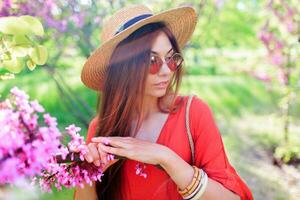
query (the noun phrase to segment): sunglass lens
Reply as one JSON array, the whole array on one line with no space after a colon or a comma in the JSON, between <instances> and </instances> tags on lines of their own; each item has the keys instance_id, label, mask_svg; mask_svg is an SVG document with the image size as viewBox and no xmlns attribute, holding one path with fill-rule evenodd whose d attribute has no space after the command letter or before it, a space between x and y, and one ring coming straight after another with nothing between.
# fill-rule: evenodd
<instances>
[{"instance_id":1,"label":"sunglass lens","mask_svg":"<svg viewBox=\"0 0 300 200\"><path fill-rule=\"evenodd\" d=\"M150 69L149 69L151 74L154 74L158 72L160 68L161 64L157 58L156 56L151 56L150 65Z\"/></svg>"},{"instance_id":2,"label":"sunglass lens","mask_svg":"<svg viewBox=\"0 0 300 200\"><path fill-rule=\"evenodd\" d=\"M174 54L170 59L168 65L170 69L170 70L175 71L176 71L179 66L182 62L183 61L182 57L178 54Z\"/></svg>"}]
</instances>

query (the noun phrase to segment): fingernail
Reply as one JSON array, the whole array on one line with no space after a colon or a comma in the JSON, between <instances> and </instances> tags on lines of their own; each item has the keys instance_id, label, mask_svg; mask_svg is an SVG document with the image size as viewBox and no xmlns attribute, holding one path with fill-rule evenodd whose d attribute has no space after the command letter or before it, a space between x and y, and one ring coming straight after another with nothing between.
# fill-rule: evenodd
<instances>
[{"instance_id":1,"label":"fingernail","mask_svg":"<svg viewBox=\"0 0 300 200\"><path fill-rule=\"evenodd\" d=\"M99 167L100 165L100 161L98 160L97 159L94 163L95 165Z\"/></svg>"},{"instance_id":2,"label":"fingernail","mask_svg":"<svg viewBox=\"0 0 300 200\"><path fill-rule=\"evenodd\" d=\"M109 140L105 138L104 140L104 144L107 145L109 145Z\"/></svg>"},{"instance_id":3,"label":"fingernail","mask_svg":"<svg viewBox=\"0 0 300 200\"><path fill-rule=\"evenodd\" d=\"M92 157L88 155L87 157L87 161L90 162L94 161L93 160L93 158Z\"/></svg>"}]
</instances>

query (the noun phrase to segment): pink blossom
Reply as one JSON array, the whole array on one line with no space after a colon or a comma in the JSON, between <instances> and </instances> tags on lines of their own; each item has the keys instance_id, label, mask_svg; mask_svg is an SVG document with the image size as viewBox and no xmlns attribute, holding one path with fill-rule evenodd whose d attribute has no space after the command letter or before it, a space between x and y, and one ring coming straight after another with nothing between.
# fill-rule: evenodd
<instances>
[{"instance_id":1,"label":"pink blossom","mask_svg":"<svg viewBox=\"0 0 300 200\"><path fill-rule=\"evenodd\" d=\"M278 51L276 51L272 56L271 54L271 58L272 64L279 66L281 66L283 63L283 58L282 54Z\"/></svg>"},{"instance_id":2,"label":"pink blossom","mask_svg":"<svg viewBox=\"0 0 300 200\"><path fill-rule=\"evenodd\" d=\"M275 41L275 45L274 49L277 50L277 51L282 49L284 45L283 44L283 43L277 40Z\"/></svg>"},{"instance_id":3,"label":"pink blossom","mask_svg":"<svg viewBox=\"0 0 300 200\"><path fill-rule=\"evenodd\" d=\"M82 129L79 127L77 127L73 124L69 125L69 126L65 128L67 130L68 134L72 136L72 137L76 137L76 133L80 131Z\"/></svg>"},{"instance_id":4,"label":"pink blossom","mask_svg":"<svg viewBox=\"0 0 300 200\"><path fill-rule=\"evenodd\" d=\"M271 47L270 46L276 39L274 34L266 29L268 28L268 22L259 33L258 36L268 50L268 51L272 51Z\"/></svg>"},{"instance_id":5,"label":"pink blossom","mask_svg":"<svg viewBox=\"0 0 300 200\"><path fill-rule=\"evenodd\" d=\"M57 126L57 122L56 118L52 117L47 113L43 115L44 119L44 120L46 124L47 125L51 127L56 127Z\"/></svg>"},{"instance_id":6,"label":"pink blossom","mask_svg":"<svg viewBox=\"0 0 300 200\"><path fill-rule=\"evenodd\" d=\"M29 96L23 91L18 89L17 87L13 87L10 91L10 93L16 97L16 98L25 99L23 100L28 100Z\"/></svg>"},{"instance_id":7,"label":"pink blossom","mask_svg":"<svg viewBox=\"0 0 300 200\"><path fill-rule=\"evenodd\" d=\"M278 78L279 82L286 85L288 82L286 74L281 70L278 72Z\"/></svg>"},{"instance_id":8,"label":"pink blossom","mask_svg":"<svg viewBox=\"0 0 300 200\"><path fill-rule=\"evenodd\" d=\"M57 155L61 155L63 157L61 158L65 160L67 156L70 152L69 152L68 148L64 147L62 147L59 149L59 153L57 153Z\"/></svg>"},{"instance_id":9,"label":"pink blossom","mask_svg":"<svg viewBox=\"0 0 300 200\"><path fill-rule=\"evenodd\" d=\"M292 21L286 21L286 25L288 32L292 33L296 31L297 29L297 24Z\"/></svg>"},{"instance_id":10,"label":"pink blossom","mask_svg":"<svg viewBox=\"0 0 300 200\"><path fill-rule=\"evenodd\" d=\"M44 112L45 111L43 107L39 104L37 100L33 101L31 101L30 104L36 112Z\"/></svg>"},{"instance_id":11,"label":"pink blossom","mask_svg":"<svg viewBox=\"0 0 300 200\"><path fill-rule=\"evenodd\" d=\"M85 14L83 13L77 13L73 15L70 17L70 20L74 23L76 27L81 28L82 28L84 24L84 20Z\"/></svg>"},{"instance_id":12,"label":"pink blossom","mask_svg":"<svg viewBox=\"0 0 300 200\"><path fill-rule=\"evenodd\" d=\"M145 172L146 166L143 162L143 164L138 163L138 165L137 163L135 167L136 171L136 175L143 176L141 177L147 178L147 174Z\"/></svg>"}]
</instances>

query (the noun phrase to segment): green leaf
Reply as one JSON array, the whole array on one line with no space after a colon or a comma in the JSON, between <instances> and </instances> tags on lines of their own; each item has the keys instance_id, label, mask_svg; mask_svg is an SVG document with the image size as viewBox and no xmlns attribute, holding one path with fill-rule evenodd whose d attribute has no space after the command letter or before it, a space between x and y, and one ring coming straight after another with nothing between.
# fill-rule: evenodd
<instances>
[{"instance_id":1,"label":"green leaf","mask_svg":"<svg viewBox=\"0 0 300 200\"><path fill-rule=\"evenodd\" d=\"M0 20L0 32L4 33L5 34L14 34L19 33L17 34L27 35L32 34L32 32L30 26L24 20L20 20L20 18L18 17L12 16L8 16L10 17L1 17Z\"/></svg>"},{"instance_id":2,"label":"green leaf","mask_svg":"<svg viewBox=\"0 0 300 200\"><path fill-rule=\"evenodd\" d=\"M6 51L2 56L2 60L10 60L11 58L11 53L8 51ZM0 60L1 62L1 58Z\"/></svg>"},{"instance_id":3,"label":"green leaf","mask_svg":"<svg viewBox=\"0 0 300 200\"><path fill-rule=\"evenodd\" d=\"M14 35L12 44L15 45L31 45L31 41L24 35L22 35L16 34L18 35Z\"/></svg>"},{"instance_id":4,"label":"green leaf","mask_svg":"<svg viewBox=\"0 0 300 200\"><path fill-rule=\"evenodd\" d=\"M38 45L32 49L29 55L33 61L35 63L39 65L44 65L46 62L48 58L48 52L46 48L47 47L45 47L41 45Z\"/></svg>"},{"instance_id":5,"label":"green leaf","mask_svg":"<svg viewBox=\"0 0 300 200\"><path fill-rule=\"evenodd\" d=\"M0 80L5 80L14 79L15 78L14 74L10 73L6 73L4 74L0 74ZM0 96L1 98L1 94Z\"/></svg>"},{"instance_id":6,"label":"green leaf","mask_svg":"<svg viewBox=\"0 0 300 200\"><path fill-rule=\"evenodd\" d=\"M34 34L39 36L43 36L44 34L44 30L42 25L40 21L36 18L29 15L26 15L18 17L28 24L28 27L29 25L31 29Z\"/></svg>"},{"instance_id":7,"label":"green leaf","mask_svg":"<svg viewBox=\"0 0 300 200\"><path fill-rule=\"evenodd\" d=\"M7 48L11 48L9 47L13 46L13 43L11 39L4 38L2 41L3 47Z\"/></svg>"},{"instance_id":8,"label":"green leaf","mask_svg":"<svg viewBox=\"0 0 300 200\"><path fill-rule=\"evenodd\" d=\"M9 49L10 53L16 57L23 57L27 56L29 52L29 48L25 46L26 47L22 46L14 46Z\"/></svg>"},{"instance_id":9,"label":"green leaf","mask_svg":"<svg viewBox=\"0 0 300 200\"><path fill-rule=\"evenodd\" d=\"M30 58L26 63L28 67L31 71L35 69L36 65Z\"/></svg>"},{"instance_id":10,"label":"green leaf","mask_svg":"<svg viewBox=\"0 0 300 200\"><path fill-rule=\"evenodd\" d=\"M22 59L20 58L12 58L14 59L3 61L2 63L3 67L7 69L9 71L13 73L18 73L24 68L24 64Z\"/></svg>"},{"instance_id":11,"label":"green leaf","mask_svg":"<svg viewBox=\"0 0 300 200\"><path fill-rule=\"evenodd\" d=\"M0 18L0 32L7 34L16 35L14 34L23 35L30 35L35 34L33 35L43 36L44 34L44 30L42 25L40 21L36 18L28 15L24 15L24 16L17 17L13 16L5 17Z\"/></svg>"}]
</instances>

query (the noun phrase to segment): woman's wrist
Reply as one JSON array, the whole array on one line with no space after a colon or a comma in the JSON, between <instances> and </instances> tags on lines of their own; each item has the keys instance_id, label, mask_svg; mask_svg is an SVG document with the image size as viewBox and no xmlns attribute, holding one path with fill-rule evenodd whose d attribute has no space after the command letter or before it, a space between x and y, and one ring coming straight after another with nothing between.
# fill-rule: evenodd
<instances>
[{"instance_id":1,"label":"woman's wrist","mask_svg":"<svg viewBox=\"0 0 300 200\"><path fill-rule=\"evenodd\" d=\"M176 184L179 188L184 188L188 185L189 185L192 179L194 174L194 170L193 167L184 160L173 151L167 147L166 148L161 155L160 160L160 165L166 172Z\"/></svg>"},{"instance_id":2,"label":"woman's wrist","mask_svg":"<svg viewBox=\"0 0 300 200\"><path fill-rule=\"evenodd\" d=\"M170 168L170 164L176 160L177 158L176 159L177 154L169 148L165 146L162 145L162 151L158 154L159 156L159 165L166 171Z\"/></svg>"}]
</instances>

